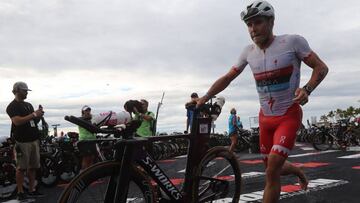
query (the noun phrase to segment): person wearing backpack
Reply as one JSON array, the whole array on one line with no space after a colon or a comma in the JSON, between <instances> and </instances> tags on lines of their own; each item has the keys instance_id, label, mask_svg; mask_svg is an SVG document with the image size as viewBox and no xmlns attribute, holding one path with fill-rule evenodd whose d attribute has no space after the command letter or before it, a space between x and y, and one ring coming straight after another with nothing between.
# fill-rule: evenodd
<instances>
[{"instance_id":1,"label":"person wearing backpack","mask_svg":"<svg viewBox=\"0 0 360 203\"><path fill-rule=\"evenodd\" d=\"M153 124L155 120L154 117L155 119L154 113L150 111L148 111L148 101L144 100L146 99L141 99L140 101L142 105L143 111L146 113L135 112L135 120L141 120L142 122L139 128L137 129L136 134L142 137L146 137L154 135L153 134Z\"/></svg>"}]
</instances>

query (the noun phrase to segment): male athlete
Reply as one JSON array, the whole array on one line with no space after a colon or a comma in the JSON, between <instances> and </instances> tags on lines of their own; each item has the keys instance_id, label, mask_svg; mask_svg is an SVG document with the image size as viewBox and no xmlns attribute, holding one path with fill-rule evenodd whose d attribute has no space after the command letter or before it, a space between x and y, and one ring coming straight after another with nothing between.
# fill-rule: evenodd
<instances>
[{"instance_id":1,"label":"male athlete","mask_svg":"<svg viewBox=\"0 0 360 203\"><path fill-rule=\"evenodd\" d=\"M324 62L320 59L316 53L311 50L307 42L302 36L296 35L273 35L274 17L274 9L267 1L256 1L251 4L241 13L241 17L247 26L250 36L254 43L245 47L236 64L232 67L228 73L221 77L213 84L205 95L198 100L197 105L204 104L212 96L217 94L226 88L242 71L249 64L254 76L261 106L259 114L260 140L260 150L263 156L266 169L266 184L263 199L263 203L269 203L278 202L280 195L280 175L285 175L292 174L297 176L301 187L305 190L307 189L308 181L303 171L286 160L290 151L293 147L296 139L296 132L301 124L302 116L302 110L300 106L306 104L311 93L327 75L328 69ZM310 80L301 88L299 88L300 78L300 67L301 61L313 69Z\"/></svg>"}]
</instances>

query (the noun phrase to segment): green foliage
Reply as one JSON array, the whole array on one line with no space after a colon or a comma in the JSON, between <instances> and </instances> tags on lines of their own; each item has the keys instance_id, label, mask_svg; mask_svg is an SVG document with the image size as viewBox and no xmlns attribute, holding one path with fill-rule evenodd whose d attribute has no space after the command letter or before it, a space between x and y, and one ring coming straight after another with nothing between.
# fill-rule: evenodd
<instances>
[{"instance_id":1,"label":"green foliage","mask_svg":"<svg viewBox=\"0 0 360 203\"><path fill-rule=\"evenodd\" d=\"M322 115L320 119L320 120L324 121L328 121L328 119L335 118L333 117L343 119L354 117L357 117L360 113L360 108L356 108L352 106L351 106L344 110L342 109L336 109L335 111L331 110L327 115Z\"/></svg>"}]
</instances>

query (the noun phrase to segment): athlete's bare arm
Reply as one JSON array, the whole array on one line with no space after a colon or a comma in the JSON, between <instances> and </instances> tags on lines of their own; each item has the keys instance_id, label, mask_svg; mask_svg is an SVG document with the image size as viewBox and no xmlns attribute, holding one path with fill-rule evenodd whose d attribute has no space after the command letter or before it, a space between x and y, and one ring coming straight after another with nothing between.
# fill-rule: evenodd
<instances>
[{"instance_id":1,"label":"athlete's bare arm","mask_svg":"<svg viewBox=\"0 0 360 203\"><path fill-rule=\"evenodd\" d=\"M312 52L308 57L304 58L303 62L309 66L309 67L313 69L312 74L310 79L306 85L307 86L311 88L311 90L313 90L320 84L327 74L328 72L328 68L325 63L321 60L315 52ZM303 105L308 102L308 96L309 96L306 91L302 88L298 88L295 93L295 96L294 101Z\"/></svg>"},{"instance_id":2,"label":"athlete's bare arm","mask_svg":"<svg viewBox=\"0 0 360 203\"><path fill-rule=\"evenodd\" d=\"M318 86L328 73L328 68L324 62L320 59L316 53L312 52L309 57L308 57L304 59L304 63L306 64L313 69L312 75L307 85L309 85L314 89Z\"/></svg>"},{"instance_id":3,"label":"athlete's bare arm","mask_svg":"<svg viewBox=\"0 0 360 203\"><path fill-rule=\"evenodd\" d=\"M215 81L215 82L210 88L207 93L207 94L200 98L199 99L197 102L197 106L199 106L203 104L211 98L211 96L213 96L219 93L225 89L231 82L233 80L241 73L243 68L239 69L233 68L231 68L230 71Z\"/></svg>"}]
</instances>

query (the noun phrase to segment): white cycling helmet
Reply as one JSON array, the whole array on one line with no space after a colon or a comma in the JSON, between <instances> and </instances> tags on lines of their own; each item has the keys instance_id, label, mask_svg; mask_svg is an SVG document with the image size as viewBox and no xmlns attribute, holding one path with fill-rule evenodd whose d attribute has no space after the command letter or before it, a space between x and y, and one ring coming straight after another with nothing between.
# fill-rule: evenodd
<instances>
[{"instance_id":1,"label":"white cycling helmet","mask_svg":"<svg viewBox=\"0 0 360 203\"><path fill-rule=\"evenodd\" d=\"M246 21L250 19L251 18L258 16L264 16L273 17L275 16L274 11L274 9L271 4L266 1L260 0L256 0L258 1L255 1L251 4L247 6L246 10L242 11L241 14L241 19L244 21Z\"/></svg>"}]
</instances>

